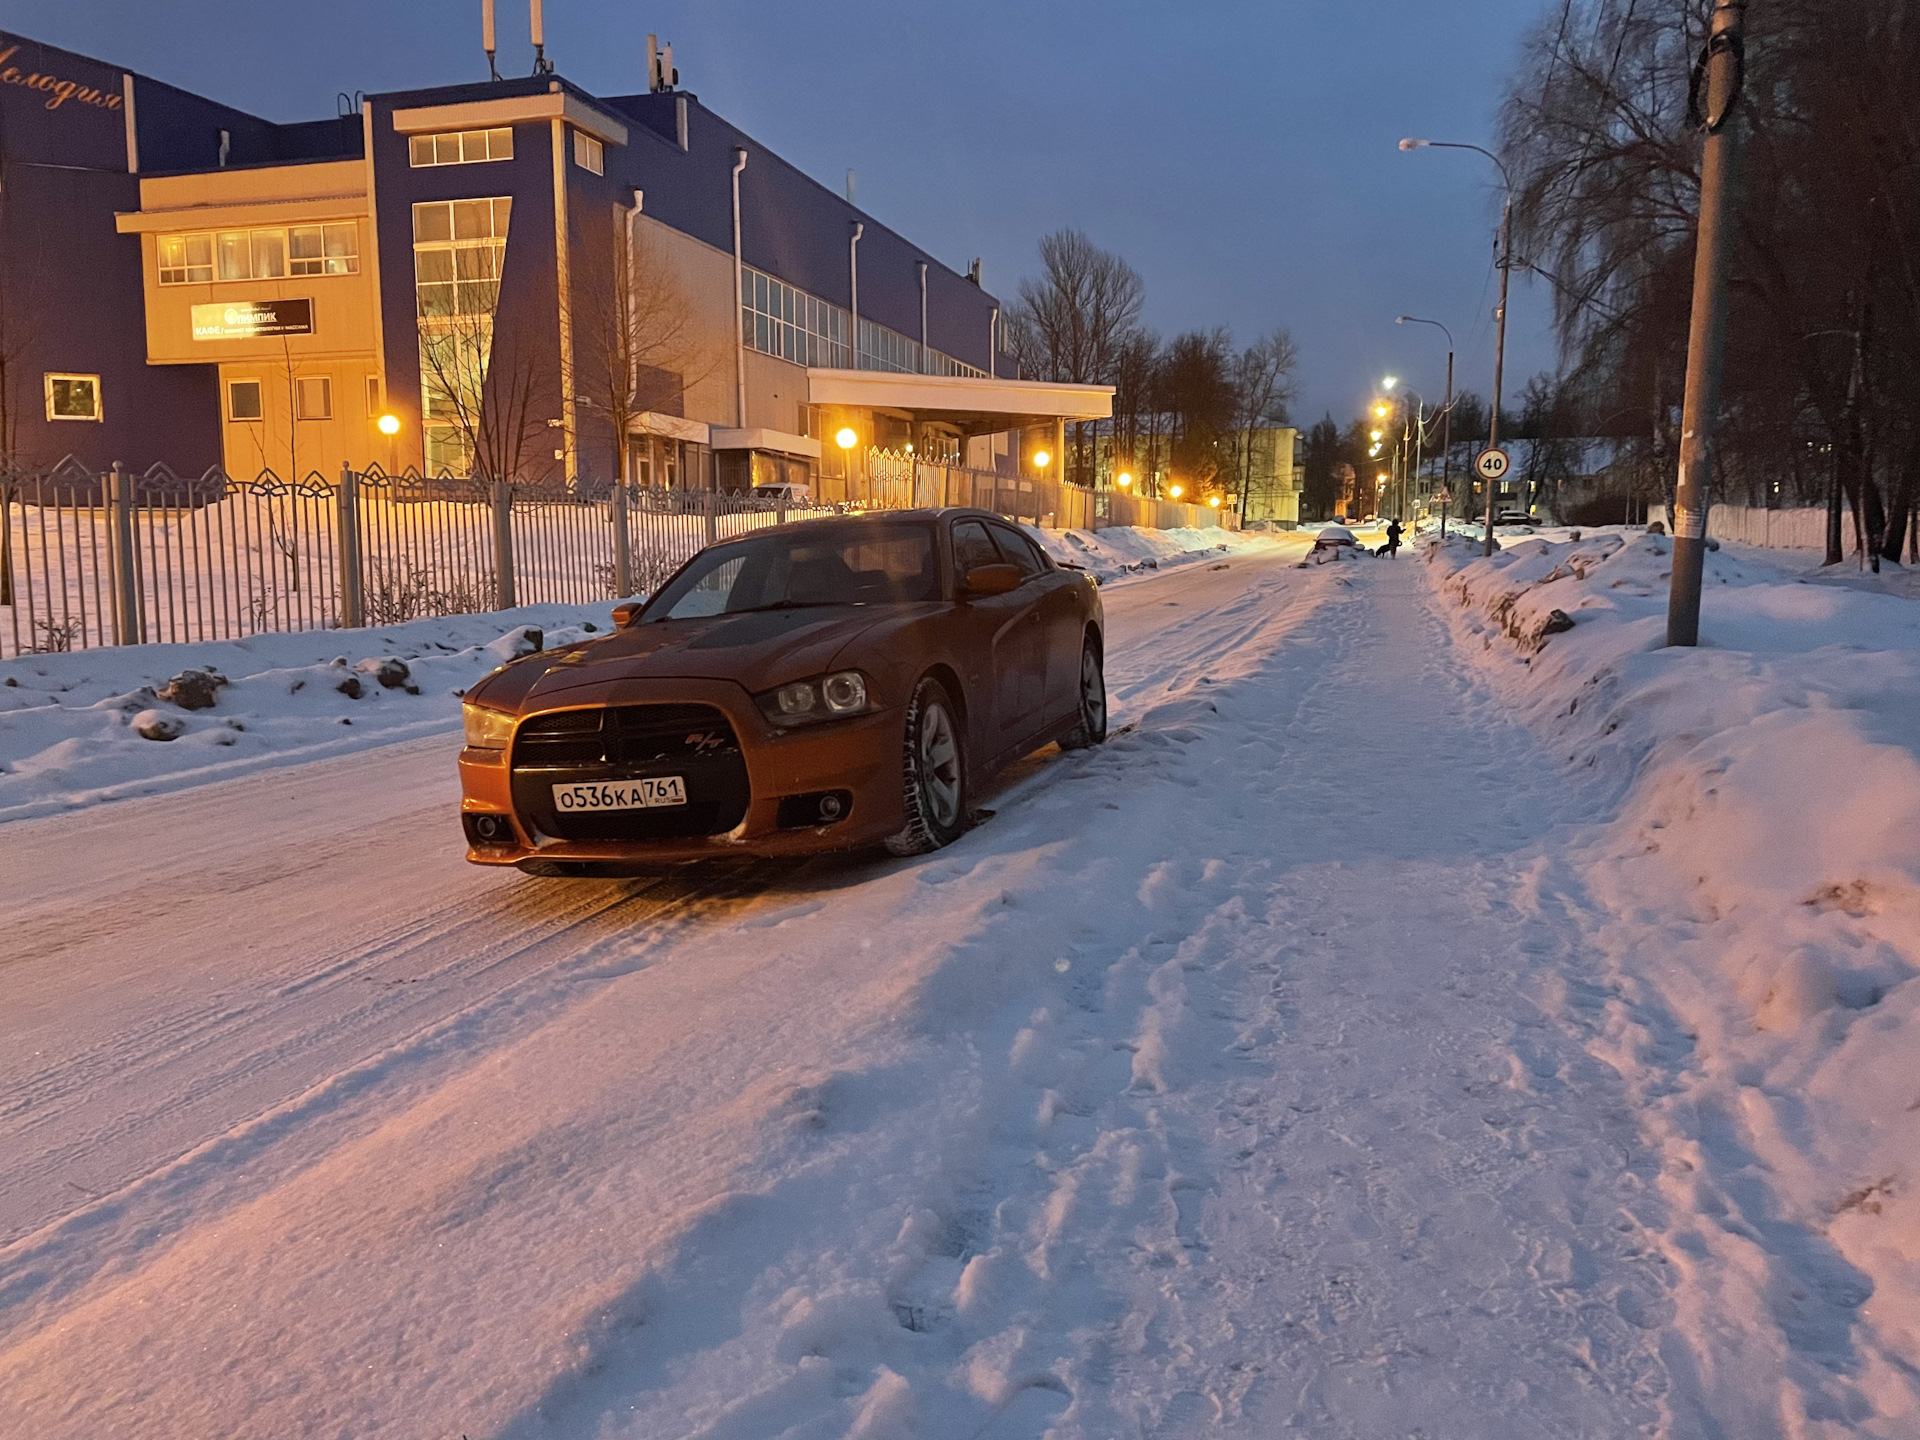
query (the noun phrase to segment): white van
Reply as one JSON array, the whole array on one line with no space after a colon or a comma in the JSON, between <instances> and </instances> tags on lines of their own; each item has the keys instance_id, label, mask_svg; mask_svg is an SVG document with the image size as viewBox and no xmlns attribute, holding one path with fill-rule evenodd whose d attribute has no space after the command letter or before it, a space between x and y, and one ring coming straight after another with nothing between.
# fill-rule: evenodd
<instances>
[{"instance_id":1,"label":"white van","mask_svg":"<svg viewBox=\"0 0 1920 1440\"><path fill-rule=\"evenodd\" d=\"M772 502L784 502L790 505L806 506L811 504L810 486L803 483L766 483L755 485L750 492L751 498Z\"/></svg>"}]
</instances>

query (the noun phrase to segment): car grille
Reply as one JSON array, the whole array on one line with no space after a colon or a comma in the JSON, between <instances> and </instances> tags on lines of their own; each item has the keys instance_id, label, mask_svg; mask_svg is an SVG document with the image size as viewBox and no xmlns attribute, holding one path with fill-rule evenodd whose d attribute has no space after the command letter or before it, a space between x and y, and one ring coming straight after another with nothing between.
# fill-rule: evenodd
<instances>
[{"instance_id":1,"label":"car grille","mask_svg":"<svg viewBox=\"0 0 1920 1440\"><path fill-rule=\"evenodd\" d=\"M562 840L619 842L704 836L729 832L744 818L750 798L749 779L737 737L723 712L706 705L628 705L564 711L530 717L519 726L512 747L512 788L516 809L542 834ZM685 778L689 802L683 806L598 813L558 812L551 801L553 784L672 775Z\"/></svg>"}]
</instances>

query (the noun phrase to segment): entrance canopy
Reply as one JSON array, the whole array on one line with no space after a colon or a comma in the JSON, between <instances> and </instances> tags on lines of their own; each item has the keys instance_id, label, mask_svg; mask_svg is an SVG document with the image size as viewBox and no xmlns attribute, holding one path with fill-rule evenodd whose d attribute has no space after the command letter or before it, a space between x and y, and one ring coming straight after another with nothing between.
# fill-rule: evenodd
<instances>
[{"instance_id":1,"label":"entrance canopy","mask_svg":"<svg viewBox=\"0 0 1920 1440\"><path fill-rule=\"evenodd\" d=\"M808 368L809 404L907 414L919 422L948 425L965 435L977 435L1111 417L1114 387L1003 379L925 375L861 370Z\"/></svg>"}]
</instances>

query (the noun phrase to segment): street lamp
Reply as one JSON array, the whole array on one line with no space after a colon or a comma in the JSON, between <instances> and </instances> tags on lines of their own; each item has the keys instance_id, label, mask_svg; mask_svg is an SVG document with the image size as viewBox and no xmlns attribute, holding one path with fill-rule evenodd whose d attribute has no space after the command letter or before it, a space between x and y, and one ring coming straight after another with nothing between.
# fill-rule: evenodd
<instances>
[{"instance_id":1,"label":"street lamp","mask_svg":"<svg viewBox=\"0 0 1920 1440\"><path fill-rule=\"evenodd\" d=\"M1509 172L1498 156L1478 145L1455 142L1441 142L1404 137L1399 143L1400 150L1409 152L1424 148L1449 148L1473 151L1491 160L1501 175L1505 191L1499 234L1500 297L1496 317L1496 352L1488 449L1498 448L1505 331L1511 263L1511 235L1510 226L1513 188ZM1489 480L1488 486L1483 555L1491 555L1494 547L1493 528L1497 482Z\"/></svg>"},{"instance_id":2,"label":"street lamp","mask_svg":"<svg viewBox=\"0 0 1920 1440\"><path fill-rule=\"evenodd\" d=\"M1454 341L1449 328L1440 321L1407 315L1396 316L1396 324L1416 323L1440 328L1446 336L1449 348L1448 353L1446 395L1442 411L1443 427L1443 462L1442 495L1450 494L1451 412L1453 401ZM1446 519L1447 501L1443 499L1441 537L1443 541L1446 537Z\"/></svg>"},{"instance_id":3,"label":"street lamp","mask_svg":"<svg viewBox=\"0 0 1920 1440\"><path fill-rule=\"evenodd\" d=\"M1184 487L1177 483L1173 483L1169 488L1169 495L1171 499L1178 500L1184 492Z\"/></svg>"},{"instance_id":4,"label":"street lamp","mask_svg":"<svg viewBox=\"0 0 1920 1440\"><path fill-rule=\"evenodd\" d=\"M1032 459L1035 467L1040 471L1044 473L1051 459L1050 453L1043 448L1034 452Z\"/></svg>"},{"instance_id":5,"label":"street lamp","mask_svg":"<svg viewBox=\"0 0 1920 1440\"><path fill-rule=\"evenodd\" d=\"M1117 486L1123 489L1130 487L1133 482L1133 478L1131 474L1126 472L1121 472L1115 478L1115 482Z\"/></svg>"}]
</instances>

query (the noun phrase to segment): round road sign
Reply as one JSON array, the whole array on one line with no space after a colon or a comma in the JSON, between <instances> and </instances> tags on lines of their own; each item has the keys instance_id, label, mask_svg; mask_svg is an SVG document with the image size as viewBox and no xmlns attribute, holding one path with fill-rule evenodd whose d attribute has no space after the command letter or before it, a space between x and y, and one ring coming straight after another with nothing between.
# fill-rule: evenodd
<instances>
[{"instance_id":1,"label":"round road sign","mask_svg":"<svg viewBox=\"0 0 1920 1440\"><path fill-rule=\"evenodd\" d=\"M1495 448L1486 450L1480 453L1476 460L1476 471L1484 480L1497 481L1507 472L1510 462L1506 451Z\"/></svg>"}]
</instances>

